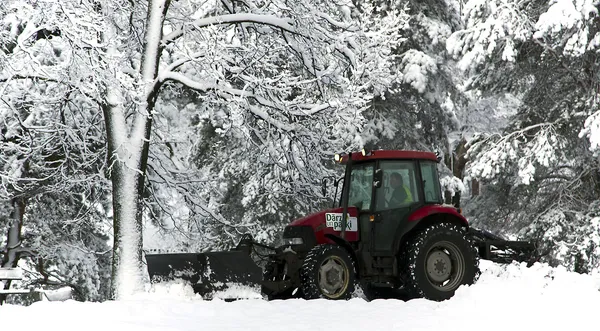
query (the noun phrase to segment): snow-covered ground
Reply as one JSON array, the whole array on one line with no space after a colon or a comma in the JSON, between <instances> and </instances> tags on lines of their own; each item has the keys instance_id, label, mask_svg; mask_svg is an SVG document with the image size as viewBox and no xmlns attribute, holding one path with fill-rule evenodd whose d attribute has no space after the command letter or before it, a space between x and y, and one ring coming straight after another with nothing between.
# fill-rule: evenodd
<instances>
[{"instance_id":1,"label":"snow-covered ground","mask_svg":"<svg viewBox=\"0 0 600 331\"><path fill-rule=\"evenodd\" d=\"M62 302L39 302L27 307L7 305L0 307L0 324L2 330L128 330L220 330L308 331L323 330L365 331L376 330L438 330L442 331L495 330L599 330L598 309L600 305L600 275L582 275L538 264L528 269L523 265L497 265L482 260L482 274L476 285L460 288L453 299L439 303L421 299L405 302L397 300L377 300L370 302L358 298L347 301L305 300L267 301L258 299L227 302L221 300L203 301L184 286L173 284L156 287L150 292L127 301L98 303Z\"/></svg>"}]
</instances>

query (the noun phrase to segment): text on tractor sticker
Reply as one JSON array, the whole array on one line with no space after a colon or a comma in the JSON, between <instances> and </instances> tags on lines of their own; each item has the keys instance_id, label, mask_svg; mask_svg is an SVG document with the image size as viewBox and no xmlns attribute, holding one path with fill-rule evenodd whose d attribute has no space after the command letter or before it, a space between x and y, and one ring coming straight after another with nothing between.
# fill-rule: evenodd
<instances>
[{"instance_id":1,"label":"text on tractor sticker","mask_svg":"<svg viewBox=\"0 0 600 331\"><path fill-rule=\"evenodd\" d=\"M331 228L335 231L341 231L342 225L342 213L325 213L326 222L326 226ZM357 231L357 218L348 215L346 225L346 231Z\"/></svg>"}]
</instances>

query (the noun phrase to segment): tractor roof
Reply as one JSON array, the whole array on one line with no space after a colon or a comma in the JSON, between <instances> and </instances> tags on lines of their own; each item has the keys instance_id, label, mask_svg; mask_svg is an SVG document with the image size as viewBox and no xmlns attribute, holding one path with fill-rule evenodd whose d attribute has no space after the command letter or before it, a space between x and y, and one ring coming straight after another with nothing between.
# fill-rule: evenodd
<instances>
[{"instance_id":1,"label":"tractor roof","mask_svg":"<svg viewBox=\"0 0 600 331\"><path fill-rule=\"evenodd\" d=\"M375 150L367 152L367 155L363 156L362 152L356 152L352 153L352 161L362 161L382 159L412 159L429 160L437 162L438 160L436 154L431 152L418 151L396 150ZM340 161L342 163L347 162L348 156L347 154L343 155Z\"/></svg>"}]
</instances>

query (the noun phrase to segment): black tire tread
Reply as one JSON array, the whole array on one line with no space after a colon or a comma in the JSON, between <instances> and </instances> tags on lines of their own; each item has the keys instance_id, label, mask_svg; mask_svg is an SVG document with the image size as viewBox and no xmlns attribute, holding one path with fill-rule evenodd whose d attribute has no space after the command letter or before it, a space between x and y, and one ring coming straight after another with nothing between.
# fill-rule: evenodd
<instances>
[{"instance_id":1,"label":"black tire tread","mask_svg":"<svg viewBox=\"0 0 600 331\"><path fill-rule=\"evenodd\" d=\"M470 256L465 256L465 263L474 267L474 274L471 276L466 274L462 284L473 284L478 278L480 273L478 252L469 234L462 227L452 223L444 222L440 222L419 231L409 238L403 248L401 254L401 260L404 266L404 270L405 288L410 298L424 298L437 301L445 299L439 296L431 296L426 294L419 284L419 279L415 276L416 265L420 257L419 254L427 239L431 236L442 234L447 234L460 237L466 246ZM453 296L454 292L450 295Z\"/></svg>"},{"instance_id":2,"label":"black tire tread","mask_svg":"<svg viewBox=\"0 0 600 331\"><path fill-rule=\"evenodd\" d=\"M314 276L323 256L333 253L341 257L347 262L349 262L352 272L349 281L348 288L344 294L338 300L345 300L350 299L352 294L354 291L356 274L354 261L345 249L337 245L331 244L322 244L312 248L306 256L300 269L301 289L305 299L309 299L326 298L321 292Z\"/></svg>"}]
</instances>

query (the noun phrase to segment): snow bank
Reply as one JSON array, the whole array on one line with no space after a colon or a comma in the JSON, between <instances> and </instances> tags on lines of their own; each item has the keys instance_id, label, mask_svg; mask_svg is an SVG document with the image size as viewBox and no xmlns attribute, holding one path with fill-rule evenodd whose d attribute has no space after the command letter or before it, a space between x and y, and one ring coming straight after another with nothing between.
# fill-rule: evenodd
<instances>
[{"instance_id":1,"label":"snow bank","mask_svg":"<svg viewBox=\"0 0 600 331\"><path fill-rule=\"evenodd\" d=\"M126 301L152 301L156 302L165 301L199 301L203 300L201 296L194 293L192 287L186 282L182 280L175 280L154 284L146 284L146 293L137 293Z\"/></svg>"},{"instance_id":2,"label":"snow bank","mask_svg":"<svg viewBox=\"0 0 600 331\"><path fill-rule=\"evenodd\" d=\"M64 287L54 290L47 290L43 291L43 293L42 300L55 301L64 301L72 299L73 296L71 287Z\"/></svg>"},{"instance_id":3,"label":"snow bank","mask_svg":"<svg viewBox=\"0 0 600 331\"><path fill-rule=\"evenodd\" d=\"M239 285L235 285L229 284L226 290L220 291L213 294L213 298L216 299L262 299L263 297L260 291L261 291L260 287L251 287Z\"/></svg>"},{"instance_id":4,"label":"snow bank","mask_svg":"<svg viewBox=\"0 0 600 331\"><path fill-rule=\"evenodd\" d=\"M538 263L529 269L522 265L498 265L482 260L482 274L476 285L461 287L453 299L443 302L435 302L419 299L406 302L395 300L377 300L370 302L357 298L348 301L304 300L269 301L259 300L246 300L227 302L221 300L205 301L192 294L183 283L176 282L155 286L142 296L118 302L93 303L65 302L40 302L28 307L10 306L0 307L0 317L3 329L86 330L124 329L131 330L257 330L272 331L341 330L345 331L360 330L462 330L499 330L592 330L597 328L596 308L600 303L600 277L569 272L562 268L553 268Z\"/></svg>"}]
</instances>

